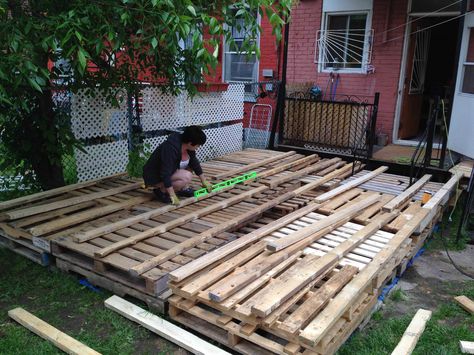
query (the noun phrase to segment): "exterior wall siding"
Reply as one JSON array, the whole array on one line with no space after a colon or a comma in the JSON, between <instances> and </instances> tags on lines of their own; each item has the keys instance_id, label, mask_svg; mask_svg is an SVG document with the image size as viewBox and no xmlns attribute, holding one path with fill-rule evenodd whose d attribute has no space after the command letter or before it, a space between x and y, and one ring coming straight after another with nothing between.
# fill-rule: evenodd
<instances>
[{"instance_id":1,"label":"exterior wall siding","mask_svg":"<svg viewBox=\"0 0 474 355\"><path fill-rule=\"evenodd\" d=\"M386 133L391 139L394 122L403 46L407 6L407 0L396 1L392 0L385 0L381 1L374 1L371 26L374 30L374 39L371 63L376 71L366 74L356 73L341 73L337 89L338 94L369 96L373 97L376 92L380 92L380 99L377 122L377 131ZM299 2L292 12L292 21L290 25L288 56L287 84L310 82L314 85L318 85L324 92L329 79L329 73L318 73L318 67L314 61L316 32L321 29L322 11L322 0L307 0ZM388 32L384 37L384 30L396 28Z\"/></svg>"}]
</instances>

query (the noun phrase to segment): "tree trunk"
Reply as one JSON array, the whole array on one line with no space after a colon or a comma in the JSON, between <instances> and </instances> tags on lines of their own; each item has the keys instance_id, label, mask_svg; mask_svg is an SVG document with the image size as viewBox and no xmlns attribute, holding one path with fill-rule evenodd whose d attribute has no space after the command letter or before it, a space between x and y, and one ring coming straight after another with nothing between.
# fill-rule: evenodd
<instances>
[{"instance_id":1,"label":"tree trunk","mask_svg":"<svg viewBox=\"0 0 474 355\"><path fill-rule=\"evenodd\" d=\"M65 184L59 146L58 133L56 128L55 115L53 108L52 94L50 89L45 89L39 97L39 101L38 114L41 120L46 122L43 129L49 130L49 136L55 140L55 149L51 147L54 143L50 142L48 143L44 137L46 132L37 132L28 136L34 137L32 144L33 149L32 156L33 158L31 162L37 178L44 190L64 186ZM35 127L30 127L30 129L35 129Z\"/></svg>"}]
</instances>

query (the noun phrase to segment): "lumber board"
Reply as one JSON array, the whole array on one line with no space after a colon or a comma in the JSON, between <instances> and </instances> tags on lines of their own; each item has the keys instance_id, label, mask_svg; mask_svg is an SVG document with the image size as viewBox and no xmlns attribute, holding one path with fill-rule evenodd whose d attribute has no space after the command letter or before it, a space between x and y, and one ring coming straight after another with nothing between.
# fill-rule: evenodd
<instances>
[{"instance_id":1,"label":"lumber board","mask_svg":"<svg viewBox=\"0 0 474 355\"><path fill-rule=\"evenodd\" d=\"M166 339L195 354L200 354L205 355L209 354L222 355L229 355L229 353L211 344L162 318L150 313L143 309L115 295L105 300L105 306L120 314L128 319L138 323L149 330Z\"/></svg>"},{"instance_id":2,"label":"lumber board","mask_svg":"<svg viewBox=\"0 0 474 355\"><path fill-rule=\"evenodd\" d=\"M322 206L319 204L308 204L308 205L257 230L248 234L243 237L228 244L223 247L204 256L174 271L169 274L170 279L176 282L180 281L207 266L233 252L259 239L265 235L272 232L310 212L311 212ZM311 190L331 180L336 177L341 173L351 169L351 164L347 164L347 165L326 175L318 180L296 189L292 193L296 196Z\"/></svg>"},{"instance_id":3,"label":"lumber board","mask_svg":"<svg viewBox=\"0 0 474 355\"><path fill-rule=\"evenodd\" d=\"M254 163L242 166L242 167L231 170L217 175L212 178L215 180L217 180L239 174L243 172L248 172L254 169L282 159L286 158L297 153L294 151L290 151L285 153L276 155L272 157L258 161Z\"/></svg>"},{"instance_id":4,"label":"lumber board","mask_svg":"<svg viewBox=\"0 0 474 355\"><path fill-rule=\"evenodd\" d=\"M142 203L150 200L152 196L144 196L142 197L136 197L120 202L104 206L97 207L71 215L35 226L27 230L34 236L39 236L73 225L113 213L114 212L129 208L134 205Z\"/></svg>"},{"instance_id":5,"label":"lumber board","mask_svg":"<svg viewBox=\"0 0 474 355\"><path fill-rule=\"evenodd\" d=\"M463 295L462 295L454 298L458 304L468 312L471 314L474 314L474 301L473 301L469 298Z\"/></svg>"},{"instance_id":6,"label":"lumber board","mask_svg":"<svg viewBox=\"0 0 474 355\"><path fill-rule=\"evenodd\" d=\"M123 192L133 190L141 187L143 183L133 183L103 191L79 196L63 200L53 202L31 207L8 211L5 212L0 215L0 220L4 219L11 220L17 219L34 215L74 205L80 203L109 196Z\"/></svg>"},{"instance_id":7,"label":"lumber board","mask_svg":"<svg viewBox=\"0 0 474 355\"><path fill-rule=\"evenodd\" d=\"M276 166L276 167L258 173L258 178L261 179L278 173L291 168L302 165L309 164L316 162L320 159L318 155L314 154L291 162Z\"/></svg>"},{"instance_id":8,"label":"lumber board","mask_svg":"<svg viewBox=\"0 0 474 355\"><path fill-rule=\"evenodd\" d=\"M163 233L173 228L185 223L232 205L244 200L267 189L267 186L261 186L256 188L249 190L222 201L214 203L206 207L194 212L192 212L162 225L152 228L119 242L117 242L96 252L95 256L101 258L108 255L113 252L124 247L135 244L140 241L158 234Z\"/></svg>"},{"instance_id":9,"label":"lumber board","mask_svg":"<svg viewBox=\"0 0 474 355\"><path fill-rule=\"evenodd\" d=\"M321 311L299 335L300 341L311 346L315 346L326 334L328 331L337 321L350 307L353 300L360 296L372 281L383 265L395 255L403 243L409 238L419 225L420 221L424 219L429 211L421 209L417 214L400 229L388 243L385 249L378 253L371 263L358 274L358 276L348 283L344 289Z\"/></svg>"},{"instance_id":10,"label":"lumber board","mask_svg":"<svg viewBox=\"0 0 474 355\"><path fill-rule=\"evenodd\" d=\"M315 198L315 202L321 203L332 198L361 184L373 178L382 173L388 169L385 165L375 170L364 175L354 179L330 191Z\"/></svg>"},{"instance_id":11,"label":"lumber board","mask_svg":"<svg viewBox=\"0 0 474 355\"><path fill-rule=\"evenodd\" d=\"M340 223L344 219L353 217L367 207L380 200L380 195L372 195L364 200L349 207L345 208L306 227L284 238L277 240L267 242L267 250L274 252L285 248L304 239L321 230L331 225Z\"/></svg>"},{"instance_id":12,"label":"lumber board","mask_svg":"<svg viewBox=\"0 0 474 355\"><path fill-rule=\"evenodd\" d=\"M116 231L130 226L136 223L139 223L164 214L193 204L197 201L200 201L213 197L226 191L230 190L235 186L231 186L216 192L212 192L198 198L198 200L194 197L191 197L181 200L179 205L169 205L160 207L123 220L101 226L87 231L76 233L73 237L74 241L81 243L93 239L102 235Z\"/></svg>"},{"instance_id":13,"label":"lumber board","mask_svg":"<svg viewBox=\"0 0 474 355\"><path fill-rule=\"evenodd\" d=\"M474 342L465 341L461 341L460 339L460 349L462 353L467 354L474 354Z\"/></svg>"},{"instance_id":14,"label":"lumber board","mask_svg":"<svg viewBox=\"0 0 474 355\"><path fill-rule=\"evenodd\" d=\"M6 201L0 202L0 210L3 210L16 207L24 204L55 196L75 190L90 186L95 184L101 181L114 178L125 175L125 173L121 173L115 175L104 177L75 184L65 186L29 195Z\"/></svg>"},{"instance_id":15,"label":"lumber board","mask_svg":"<svg viewBox=\"0 0 474 355\"><path fill-rule=\"evenodd\" d=\"M8 315L13 319L31 331L43 338L53 343L57 347L69 354L86 355L99 355L99 353L47 323L28 312L22 308L16 308L8 311Z\"/></svg>"},{"instance_id":16,"label":"lumber board","mask_svg":"<svg viewBox=\"0 0 474 355\"><path fill-rule=\"evenodd\" d=\"M431 318L432 312L428 310L419 309L415 315L407 328L404 333L400 341L396 347L391 354L394 355L410 355L413 351L417 343L425 328L426 324L429 320Z\"/></svg>"},{"instance_id":17,"label":"lumber board","mask_svg":"<svg viewBox=\"0 0 474 355\"><path fill-rule=\"evenodd\" d=\"M451 193L452 193L453 189L459 182L463 174L455 173L435 194L423 207L427 209L433 209L443 204L448 200Z\"/></svg>"},{"instance_id":18,"label":"lumber board","mask_svg":"<svg viewBox=\"0 0 474 355\"><path fill-rule=\"evenodd\" d=\"M382 207L385 212L390 212L399 207L414 195L430 180L432 176L428 174L426 174L415 183L399 195Z\"/></svg>"}]
</instances>

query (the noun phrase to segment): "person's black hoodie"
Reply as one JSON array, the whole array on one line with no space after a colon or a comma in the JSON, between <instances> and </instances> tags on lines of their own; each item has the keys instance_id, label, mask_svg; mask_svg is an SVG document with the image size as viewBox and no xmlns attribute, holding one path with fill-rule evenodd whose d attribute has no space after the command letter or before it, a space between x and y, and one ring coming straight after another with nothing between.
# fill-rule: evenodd
<instances>
[{"instance_id":1,"label":"person's black hoodie","mask_svg":"<svg viewBox=\"0 0 474 355\"><path fill-rule=\"evenodd\" d=\"M166 189L172 186L171 177L179 168L181 159L182 134L174 133L169 136L167 140L157 147L148 160L144 165L143 174L144 181L146 186L154 186L162 181ZM192 169L198 176L202 174L202 169L194 151L188 150L189 158L189 163L188 167Z\"/></svg>"}]
</instances>

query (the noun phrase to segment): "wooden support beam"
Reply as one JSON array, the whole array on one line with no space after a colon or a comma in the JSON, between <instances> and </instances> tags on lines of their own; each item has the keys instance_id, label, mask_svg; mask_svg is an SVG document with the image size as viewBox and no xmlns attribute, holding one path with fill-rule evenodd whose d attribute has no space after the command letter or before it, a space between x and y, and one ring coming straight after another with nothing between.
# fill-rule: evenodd
<instances>
[{"instance_id":1,"label":"wooden support beam","mask_svg":"<svg viewBox=\"0 0 474 355\"><path fill-rule=\"evenodd\" d=\"M0 210L3 210L16 207L24 204L55 196L75 190L87 187L108 179L116 178L125 175L123 173L110 176L87 181L75 184L65 186L29 195L6 201L0 203Z\"/></svg>"},{"instance_id":2,"label":"wooden support beam","mask_svg":"<svg viewBox=\"0 0 474 355\"><path fill-rule=\"evenodd\" d=\"M268 182L263 182L268 185L272 188L274 188L279 185L289 181L294 180L303 176L325 169L334 164L335 164L342 160L339 158L335 158L328 160L319 162L314 165L308 167L293 173L289 174L273 179Z\"/></svg>"},{"instance_id":3,"label":"wooden support beam","mask_svg":"<svg viewBox=\"0 0 474 355\"><path fill-rule=\"evenodd\" d=\"M314 154L309 156L281 165L278 166L258 173L258 178L261 179L278 173L296 166L304 164L310 164L316 162L320 159L317 155Z\"/></svg>"},{"instance_id":4,"label":"wooden support beam","mask_svg":"<svg viewBox=\"0 0 474 355\"><path fill-rule=\"evenodd\" d=\"M205 267L239 249L244 247L270 233L295 220L321 207L321 205L312 203L296 211L250 233L206 255L187 264L176 270L172 271L169 275L170 279L176 282L184 280L187 277L199 271ZM346 166L331 173L314 182L301 187L293 191L296 196L311 190L333 179L351 168L351 164L347 164Z\"/></svg>"},{"instance_id":5,"label":"wooden support beam","mask_svg":"<svg viewBox=\"0 0 474 355\"><path fill-rule=\"evenodd\" d=\"M388 169L385 165L375 170L364 175L354 179L330 191L315 198L315 202L320 203L330 199L336 196L357 186L362 184L371 179L382 173Z\"/></svg>"},{"instance_id":6,"label":"wooden support beam","mask_svg":"<svg viewBox=\"0 0 474 355\"><path fill-rule=\"evenodd\" d=\"M425 175L414 184L383 206L383 211L390 212L404 204L404 203L419 191L422 187L424 185L431 179L432 175Z\"/></svg>"},{"instance_id":7,"label":"wooden support beam","mask_svg":"<svg viewBox=\"0 0 474 355\"><path fill-rule=\"evenodd\" d=\"M463 295L453 298L459 303L459 305L471 314L474 314L474 302L470 299L467 297Z\"/></svg>"},{"instance_id":8,"label":"wooden support beam","mask_svg":"<svg viewBox=\"0 0 474 355\"><path fill-rule=\"evenodd\" d=\"M151 196L145 196L141 197L137 197L131 198L122 202L116 203L110 205L97 207L81 212L77 213L58 219L35 226L29 229L29 232L34 236L39 236L73 225L109 214L118 211L129 208L132 206L151 200Z\"/></svg>"},{"instance_id":9,"label":"wooden support beam","mask_svg":"<svg viewBox=\"0 0 474 355\"><path fill-rule=\"evenodd\" d=\"M112 244L109 246L95 252L95 256L101 258L108 255L113 252L127 246L135 244L140 241L164 232L183 224L194 220L211 213L222 209L242 201L268 189L266 186L262 186L249 190L230 198L216 203L168 222L159 226L147 230L134 236Z\"/></svg>"},{"instance_id":10,"label":"wooden support beam","mask_svg":"<svg viewBox=\"0 0 474 355\"><path fill-rule=\"evenodd\" d=\"M133 183L122 186L95 193L87 194L76 197L36 206L16 210L6 211L0 215L0 220L12 220L30 216L62 208L84 202L102 198L116 194L140 188L143 183Z\"/></svg>"},{"instance_id":11,"label":"wooden support beam","mask_svg":"<svg viewBox=\"0 0 474 355\"><path fill-rule=\"evenodd\" d=\"M28 312L22 308L15 308L15 309L8 311L8 315L13 319L31 331L43 338L51 342L60 349L69 354L86 355L101 355L99 353L47 323Z\"/></svg>"},{"instance_id":12,"label":"wooden support beam","mask_svg":"<svg viewBox=\"0 0 474 355\"><path fill-rule=\"evenodd\" d=\"M251 164L245 165L239 168L234 169L224 173L219 174L213 177L213 180L218 180L237 175L244 172L249 172L256 168L260 167L279 160L284 159L296 153L295 151L290 151L285 153L274 156Z\"/></svg>"},{"instance_id":13,"label":"wooden support beam","mask_svg":"<svg viewBox=\"0 0 474 355\"><path fill-rule=\"evenodd\" d=\"M419 339L425 328L427 323L431 317L432 313L430 310L419 309L413 318L397 346L396 347L391 354L394 355L410 355L413 351Z\"/></svg>"},{"instance_id":14,"label":"wooden support beam","mask_svg":"<svg viewBox=\"0 0 474 355\"><path fill-rule=\"evenodd\" d=\"M320 220L311 225L308 226L281 239L269 241L267 244L267 250L273 252L278 251L298 242L327 227L338 223L343 220L352 218L369 206L381 200L381 195L371 195L371 196L360 202L354 204Z\"/></svg>"},{"instance_id":15,"label":"wooden support beam","mask_svg":"<svg viewBox=\"0 0 474 355\"><path fill-rule=\"evenodd\" d=\"M463 354L474 354L474 342L464 341L460 341L460 349Z\"/></svg>"},{"instance_id":16,"label":"wooden support beam","mask_svg":"<svg viewBox=\"0 0 474 355\"><path fill-rule=\"evenodd\" d=\"M382 251L377 254L370 264L365 267L323 310L319 313L299 335L300 341L311 346L315 347L340 318L350 307L354 299L357 299L367 288L375 277L379 272L381 267L392 258L403 244L412 234L416 229L421 221L426 217L428 211L422 209L395 234Z\"/></svg>"},{"instance_id":17,"label":"wooden support beam","mask_svg":"<svg viewBox=\"0 0 474 355\"><path fill-rule=\"evenodd\" d=\"M205 355L209 354L218 355L230 355L229 353L205 341L199 337L139 307L115 295L105 301L106 307L137 323L158 335L172 342L194 354L200 354Z\"/></svg>"}]
</instances>

